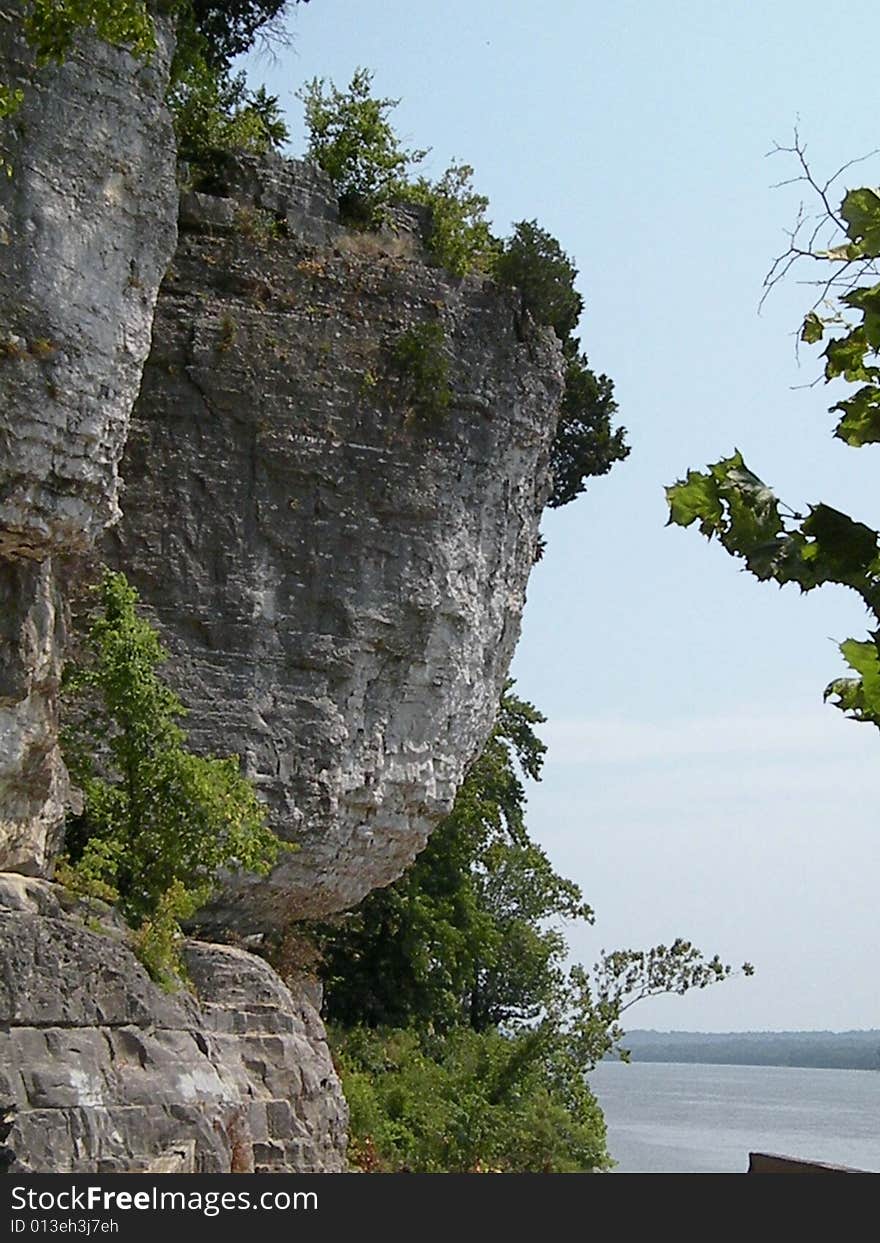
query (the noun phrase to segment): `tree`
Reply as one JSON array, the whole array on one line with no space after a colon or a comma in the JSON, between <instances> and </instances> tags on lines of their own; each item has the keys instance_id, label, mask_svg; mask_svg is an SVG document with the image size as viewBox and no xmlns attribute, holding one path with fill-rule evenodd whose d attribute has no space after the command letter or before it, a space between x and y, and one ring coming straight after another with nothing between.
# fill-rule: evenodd
<instances>
[{"instance_id":1,"label":"tree","mask_svg":"<svg viewBox=\"0 0 880 1243\"><path fill-rule=\"evenodd\" d=\"M297 94L304 106L308 138L307 156L327 172L338 192L342 211L348 222L373 229L383 222L388 205L397 198L411 168L424 158L426 151L404 148L388 117L400 100L374 97L371 92L373 73L360 67L355 72L346 92L316 77Z\"/></svg>"},{"instance_id":2,"label":"tree","mask_svg":"<svg viewBox=\"0 0 880 1243\"><path fill-rule=\"evenodd\" d=\"M540 1042L531 1033L508 1037L495 1030L480 1033L461 1027L441 1037L406 1029L393 1031L361 1028L330 1033L350 1113L349 1161L358 1169L370 1172L478 1173L483 1172L582 1172L609 1167L604 1117L582 1074L559 1074L564 1069L547 1056L535 1056Z\"/></svg>"},{"instance_id":3,"label":"tree","mask_svg":"<svg viewBox=\"0 0 880 1243\"><path fill-rule=\"evenodd\" d=\"M260 33L277 31L277 23L289 6L291 0L191 0L192 19L196 30L205 38L211 64L216 68L227 69L234 58L249 50ZM295 0L297 4L309 0Z\"/></svg>"},{"instance_id":4,"label":"tree","mask_svg":"<svg viewBox=\"0 0 880 1243\"><path fill-rule=\"evenodd\" d=\"M158 677L157 668L168 656L152 626L137 614L138 595L122 574L107 572L97 590L98 605L86 638L87 659L64 670L63 691L68 721L62 735L65 758L72 778L83 794L83 812L69 818L65 835L69 859L60 876L75 887L118 903L123 914L134 927L147 926L155 939L165 935L173 944L178 920L189 916L213 894L220 869L245 869L264 874L276 860L282 845L265 823L265 808L241 773L237 757L222 759L196 756L185 747L186 735L177 723L186 713L177 695Z\"/></svg>"},{"instance_id":5,"label":"tree","mask_svg":"<svg viewBox=\"0 0 880 1243\"><path fill-rule=\"evenodd\" d=\"M287 139L288 129L281 117L279 100L261 88L250 92L243 73L234 75L212 69L205 60L196 60L171 84L168 99L173 118L179 157L196 167L204 179L220 171L225 153L239 151L259 154L279 148Z\"/></svg>"},{"instance_id":6,"label":"tree","mask_svg":"<svg viewBox=\"0 0 880 1243\"><path fill-rule=\"evenodd\" d=\"M562 343L568 341L576 329L583 310L583 299L573 285L579 272L554 237L532 220L515 223L512 236L504 243L495 267L495 274L500 283L520 289L525 307L537 322L551 326Z\"/></svg>"},{"instance_id":7,"label":"tree","mask_svg":"<svg viewBox=\"0 0 880 1243\"><path fill-rule=\"evenodd\" d=\"M453 163L435 183L423 177L399 190L404 202L422 205L430 209L431 221L427 244L439 265L454 275L461 276L473 271L492 272L497 259L499 244L492 234L485 216L489 203L488 198L476 192L472 184L473 168L466 164Z\"/></svg>"},{"instance_id":8,"label":"tree","mask_svg":"<svg viewBox=\"0 0 880 1243\"><path fill-rule=\"evenodd\" d=\"M594 920L577 884L556 874L544 851L529 838L524 819L524 777L538 779L545 749L534 729L543 719L533 706L517 697L509 683L502 697L495 729L464 782L450 816L436 829L425 850L398 883L369 895L356 911L317 931L325 989L325 1006L352 1110L353 1154L364 1168L565 1170L603 1167L608 1161L601 1115L584 1074L620 1044L622 1014L638 1001L661 992L683 993L728 978L733 972L716 957L708 960L684 938L646 951L624 950L602 955L592 970L566 967L567 945L559 923Z\"/></svg>"},{"instance_id":9,"label":"tree","mask_svg":"<svg viewBox=\"0 0 880 1243\"><path fill-rule=\"evenodd\" d=\"M670 523L686 527L696 523L707 538L717 537L722 546L760 580L797 584L803 593L830 582L855 590L879 625L864 640L846 639L839 648L854 677L838 678L827 686L824 696L853 719L880 726L880 535L878 531L823 503L809 505L805 514L786 506L747 466L739 450L702 471L694 471L667 489ZM825 381L841 378L858 388L830 409L840 415L833 435L855 448L880 442L880 369L876 361L880 346L880 191L864 187L847 191L837 213L829 206L830 181L821 186L813 179L797 136L792 151L800 162L802 178L818 193L822 206L818 223L799 217L788 251L775 262L767 279L768 289L802 259L817 261L830 268L817 301L802 323L800 341L813 345L825 340ZM837 234L826 248L816 244L821 231L830 224ZM806 243L801 241L804 229L810 230Z\"/></svg>"},{"instance_id":10,"label":"tree","mask_svg":"<svg viewBox=\"0 0 880 1243\"><path fill-rule=\"evenodd\" d=\"M552 327L562 344L565 361L565 386L557 431L551 451L553 486L547 505L555 509L571 502L585 490L587 479L603 475L629 454L624 428L612 429L612 422L617 410L612 381L606 376L594 374L574 332L583 311L583 299L574 286L577 270L556 239L533 220L516 223L512 236L503 244L495 266L496 279L520 290L525 308L537 322Z\"/></svg>"}]
</instances>

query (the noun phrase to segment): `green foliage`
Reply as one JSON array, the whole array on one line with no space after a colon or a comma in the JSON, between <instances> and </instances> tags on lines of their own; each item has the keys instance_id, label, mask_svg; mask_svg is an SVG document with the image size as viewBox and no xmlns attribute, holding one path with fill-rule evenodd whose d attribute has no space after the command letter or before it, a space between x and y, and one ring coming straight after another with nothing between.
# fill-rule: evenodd
<instances>
[{"instance_id":1,"label":"green foliage","mask_svg":"<svg viewBox=\"0 0 880 1243\"><path fill-rule=\"evenodd\" d=\"M476 1018L481 1029L496 1018L533 1013L541 998L533 983L537 969L559 948L558 933L531 926L517 905L517 895L528 900L530 915L592 918L576 886L555 876L541 849L528 841L523 818L525 792L516 767L537 778L544 750L532 727L544 719L508 687L503 696L495 729L460 790L452 813L433 833L427 846L400 882L370 894L354 912L342 917L339 927L322 929L326 1006L332 1020L348 1026L364 1022L372 1026L432 1026L441 1031ZM504 982L507 952L515 942L519 948L519 975Z\"/></svg>"},{"instance_id":2,"label":"green foliage","mask_svg":"<svg viewBox=\"0 0 880 1243\"><path fill-rule=\"evenodd\" d=\"M303 101L309 138L307 155L326 171L336 187L344 217L350 224L364 228L376 228L386 220L389 205L400 196L400 189L410 169L424 158L426 151L404 149L388 118L399 100L372 97L372 73L361 67L355 71L347 91L340 91L332 82L328 86L323 79L314 78L297 95Z\"/></svg>"},{"instance_id":3,"label":"green foliage","mask_svg":"<svg viewBox=\"0 0 880 1243\"><path fill-rule=\"evenodd\" d=\"M823 503L809 505L805 515L787 508L745 464L739 451L701 471L692 471L667 490L671 523L687 527L695 523L707 538L717 537L726 551L741 559L757 579L797 584L803 592L831 582L853 589L880 624L880 532ZM856 274L839 295L833 313L821 317L814 308L805 316L800 340L815 345L831 333L824 351L826 380L841 379L860 386L853 397L836 403L831 409L842 414L834 434L854 448L880 440L880 368L876 362L880 344L880 286L877 282L876 260L880 257L880 195L872 189L848 191L839 210L847 241L814 256ZM825 697L854 719L880 726L880 627L864 642L848 639L839 647L855 678L837 678L826 688ZM839 278L836 269L826 288L836 288Z\"/></svg>"},{"instance_id":4,"label":"green foliage","mask_svg":"<svg viewBox=\"0 0 880 1243\"><path fill-rule=\"evenodd\" d=\"M491 271L497 259L499 244L492 234L485 216L489 198L477 193L472 186L473 168L465 164L452 164L436 183L422 178L400 190L404 201L430 208L432 221L427 241L428 248L441 266L454 275L461 276L473 271Z\"/></svg>"},{"instance_id":5,"label":"green foliage","mask_svg":"<svg viewBox=\"0 0 880 1243\"><path fill-rule=\"evenodd\" d=\"M516 223L512 235L504 244L495 266L495 276L502 284L519 289L522 294L524 306L538 323L551 326L561 341L566 342L574 333L583 310L583 299L574 287L577 270L556 239L533 220Z\"/></svg>"},{"instance_id":6,"label":"green foliage","mask_svg":"<svg viewBox=\"0 0 880 1243\"><path fill-rule=\"evenodd\" d=\"M347 1032L330 1032L350 1112L350 1160L355 1167L370 1172L478 1173L483 1172L572 1172L607 1168L610 1163L605 1144L605 1129L601 1111L582 1075L570 1077L543 1051L541 1039L528 1031L508 1039L496 1031L479 1033L463 1028L441 1038L409 1030L376 1031L360 1028Z\"/></svg>"},{"instance_id":7,"label":"green foliage","mask_svg":"<svg viewBox=\"0 0 880 1243\"><path fill-rule=\"evenodd\" d=\"M16 113L23 99L23 91L19 88L13 89L6 86L0 85L0 120L4 120Z\"/></svg>"},{"instance_id":8,"label":"green foliage","mask_svg":"<svg viewBox=\"0 0 880 1243\"><path fill-rule=\"evenodd\" d=\"M210 63L219 68L227 68L232 60L250 49L261 32L271 31L288 6L289 0L190 0L193 24L204 40Z\"/></svg>"},{"instance_id":9,"label":"green foliage","mask_svg":"<svg viewBox=\"0 0 880 1243\"><path fill-rule=\"evenodd\" d=\"M559 422L551 453L553 489L547 504L553 508L568 504L585 490L587 479L608 473L615 463L626 458L630 450L625 442L625 429L611 427L617 410L612 381L606 376L593 373L574 333L583 310L583 299L574 287L577 270L556 239L533 220L516 223L512 237L505 242L495 265L496 280L521 290L524 307L538 323L552 327L562 343L566 363L564 392Z\"/></svg>"},{"instance_id":10,"label":"green foliage","mask_svg":"<svg viewBox=\"0 0 880 1243\"><path fill-rule=\"evenodd\" d=\"M335 184L346 220L360 228L377 228L391 221L394 204L414 204L429 207L433 219L426 243L438 262L454 275L485 271L502 283L520 290L525 308L537 322L553 327L563 346L566 359L565 393L551 460L554 484L549 503L553 508L571 502L584 490L588 478L604 474L628 455L624 429L611 427L617 408L610 379L593 373L574 333L584 306L574 284L578 272L556 239L534 221L519 222L506 243L494 238L486 214L489 201L472 187L473 168L465 164L452 164L438 181L412 177L412 170L427 153L404 148L389 119L398 100L372 97L372 74L359 68L345 92L316 78L301 91L309 140L307 154L327 172ZM446 402L439 400L433 413L439 413Z\"/></svg>"},{"instance_id":11,"label":"green foliage","mask_svg":"<svg viewBox=\"0 0 880 1243\"><path fill-rule=\"evenodd\" d=\"M223 157L228 152L240 151L256 154L279 148L288 138L288 130L281 116L277 97L268 95L263 87L252 92L247 87L244 73L233 75L213 69L204 59L198 59L184 69L171 86L168 99L172 113L180 158L196 166L208 178L222 171Z\"/></svg>"},{"instance_id":12,"label":"green foliage","mask_svg":"<svg viewBox=\"0 0 880 1243\"><path fill-rule=\"evenodd\" d=\"M353 1159L366 1169L555 1170L600 1168L606 1164L604 1124L584 1074L620 1044L620 1016L638 1000L662 992L682 993L728 978L732 971L717 958L706 960L689 942L603 954L591 972L566 968L566 943L559 924L594 919L577 885L556 874L543 850L530 840L524 821L524 777L539 778L545 747L534 731L544 718L506 686L495 729L460 790L454 808L401 881L369 895L355 911L316 931L322 956L325 999L352 1112Z\"/></svg>"},{"instance_id":13,"label":"green foliage","mask_svg":"<svg viewBox=\"0 0 880 1243\"><path fill-rule=\"evenodd\" d=\"M585 354L576 351L566 362L565 385L559 422L551 451L551 464L553 487L548 503L553 509L568 504L584 491L588 479L607 474L617 462L624 460L629 454L625 427L613 428L613 421L618 409L612 381L604 374L597 375L590 368Z\"/></svg>"},{"instance_id":14,"label":"green foliage","mask_svg":"<svg viewBox=\"0 0 880 1243\"><path fill-rule=\"evenodd\" d=\"M86 661L66 669L63 686L69 719L63 733L64 755L73 779L83 792L84 809L67 823L67 883L91 895L117 900L127 920L142 931L142 947L152 960L175 939L178 919L191 913L211 896L220 868L267 872L283 847L265 824L265 811L249 782L241 775L237 758L202 758L185 749L186 736L178 723L185 711L179 699L158 676L157 668L168 656L152 626L137 614L137 594L122 574L106 573L98 590L98 607L88 632Z\"/></svg>"},{"instance_id":15,"label":"green foliage","mask_svg":"<svg viewBox=\"0 0 880 1243\"><path fill-rule=\"evenodd\" d=\"M187 976L182 956L183 938L181 922L191 917L201 904L202 893L188 889L180 879L176 879L161 893L151 914L142 921L135 934L134 943L136 952L153 979L168 991L174 991Z\"/></svg>"},{"instance_id":16,"label":"green foliage","mask_svg":"<svg viewBox=\"0 0 880 1243\"><path fill-rule=\"evenodd\" d=\"M243 74L230 73L231 59L249 48L260 31L270 27L285 9L288 0L235 0L231 3L219 3L215 0L169 0L165 7L175 16L178 37L169 96L181 157L200 166L203 171L216 172L218 155L237 150L259 153L278 147L288 138L277 99L262 88L250 93ZM149 58L156 46L155 26L146 0L29 0L23 19L23 33L34 50L37 65L65 60L78 33L88 30L103 41L126 48L140 58ZM12 117L21 105L23 93L0 83L0 122Z\"/></svg>"},{"instance_id":17,"label":"green foliage","mask_svg":"<svg viewBox=\"0 0 880 1243\"><path fill-rule=\"evenodd\" d=\"M236 209L235 218L235 225L238 232L243 236L247 237L263 248L280 239L283 235L282 225L274 214L260 207L248 206L240 206Z\"/></svg>"},{"instance_id":18,"label":"green foliage","mask_svg":"<svg viewBox=\"0 0 880 1243\"><path fill-rule=\"evenodd\" d=\"M148 57L155 48L155 27L145 0L28 0L24 21L24 34L36 53L38 62L44 64L51 60L61 63L66 57L78 33L87 29L102 41L129 49L135 56Z\"/></svg>"},{"instance_id":19,"label":"green foliage","mask_svg":"<svg viewBox=\"0 0 880 1243\"><path fill-rule=\"evenodd\" d=\"M409 328L396 339L391 350L392 363L402 382L404 402L420 417L426 420L440 419L448 409L452 395L449 383L449 365L445 347L446 339L443 325L438 321L425 321Z\"/></svg>"},{"instance_id":20,"label":"green foliage","mask_svg":"<svg viewBox=\"0 0 880 1243\"><path fill-rule=\"evenodd\" d=\"M28 0L23 16L23 34L34 51L37 67L52 61L63 62L77 34L87 29L106 42L129 49L133 54L145 58L155 49L155 28L145 0ZM0 82L0 124L10 121L18 112L24 100L24 90ZM0 173L12 176L13 168L9 161L0 153Z\"/></svg>"}]
</instances>

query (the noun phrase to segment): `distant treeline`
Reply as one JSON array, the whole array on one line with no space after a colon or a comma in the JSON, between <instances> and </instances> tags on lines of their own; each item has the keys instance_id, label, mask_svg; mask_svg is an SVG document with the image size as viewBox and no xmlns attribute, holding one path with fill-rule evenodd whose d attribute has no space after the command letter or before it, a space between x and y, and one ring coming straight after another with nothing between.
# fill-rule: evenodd
<instances>
[{"instance_id":1,"label":"distant treeline","mask_svg":"<svg viewBox=\"0 0 880 1243\"><path fill-rule=\"evenodd\" d=\"M880 1070L880 1030L862 1030L842 1032L820 1031L706 1033L699 1032L636 1030L627 1033L623 1045L630 1050L632 1061L692 1063L764 1065L821 1068L838 1068Z\"/></svg>"}]
</instances>

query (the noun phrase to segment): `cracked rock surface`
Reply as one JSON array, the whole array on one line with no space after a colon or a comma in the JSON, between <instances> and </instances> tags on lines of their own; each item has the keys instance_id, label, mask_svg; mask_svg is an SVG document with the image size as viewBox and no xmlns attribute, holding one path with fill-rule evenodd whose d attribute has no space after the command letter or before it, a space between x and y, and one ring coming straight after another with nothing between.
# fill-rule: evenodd
<instances>
[{"instance_id":1,"label":"cracked rock surface","mask_svg":"<svg viewBox=\"0 0 880 1243\"><path fill-rule=\"evenodd\" d=\"M18 875L0 873L0 938L4 950L0 983L0 1110L12 1123L4 1142L12 1172L339 1172L345 1163L347 1112L318 1015L320 992L305 978L288 987L265 961L238 948L188 941L185 956L194 991L169 995L154 985L127 945L125 933L106 911L97 920L55 885Z\"/></svg>"},{"instance_id":2,"label":"cracked rock surface","mask_svg":"<svg viewBox=\"0 0 880 1243\"><path fill-rule=\"evenodd\" d=\"M47 875L57 845L68 781L57 748L57 685L63 651L64 584L57 557L88 550L106 523L117 515L117 469L149 344L156 292L176 241L176 199L173 137L163 101L172 46L167 27L159 24L157 53L148 64L90 38L80 40L65 63L34 70L31 52L16 35L24 5L7 1L0 16L0 81L24 90L23 107L0 131L0 155L12 172L0 171L0 867Z\"/></svg>"},{"instance_id":3,"label":"cracked rock surface","mask_svg":"<svg viewBox=\"0 0 880 1243\"><path fill-rule=\"evenodd\" d=\"M548 480L548 458L563 381L557 340L521 314L519 296L481 277L454 278L430 262L419 237L420 219L402 219L397 234L357 235L341 228L330 187L319 171L301 162L241 160L230 165L220 195L188 194L183 201L179 248L160 292L152 347L123 462L124 518L107 539L109 554L141 591L173 653L171 677L191 711L186 727L199 750L239 754L269 807L276 832L301 844L265 881L230 883L207 921L248 930L343 909L400 875L451 805L465 770L486 740L516 641ZM396 358L400 338L423 324L438 325L451 400L437 415Z\"/></svg>"}]
</instances>

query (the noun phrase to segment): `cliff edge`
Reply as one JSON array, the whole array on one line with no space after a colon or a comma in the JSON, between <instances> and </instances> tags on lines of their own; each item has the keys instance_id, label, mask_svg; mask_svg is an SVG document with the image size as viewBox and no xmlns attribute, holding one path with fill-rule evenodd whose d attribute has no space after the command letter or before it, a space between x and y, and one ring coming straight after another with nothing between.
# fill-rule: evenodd
<instances>
[{"instance_id":1,"label":"cliff edge","mask_svg":"<svg viewBox=\"0 0 880 1243\"><path fill-rule=\"evenodd\" d=\"M375 236L342 228L333 191L319 170L300 161L232 160L213 195L184 195L178 249L159 294L152 346L123 461L124 517L107 538L108 556L135 584L173 652L171 675L190 711L186 727L199 750L241 754L281 836L300 844L265 881L233 881L206 918L249 931L346 908L401 874L451 805L464 773L488 737L515 644L549 479L548 461L562 387L559 342L521 313L519 295L480 276L454 278L432 263L420 237L425 221L404 215L396 228ZM419 376L430 369L433 381L420 392Z\"/></svg>"}]
</instances>

